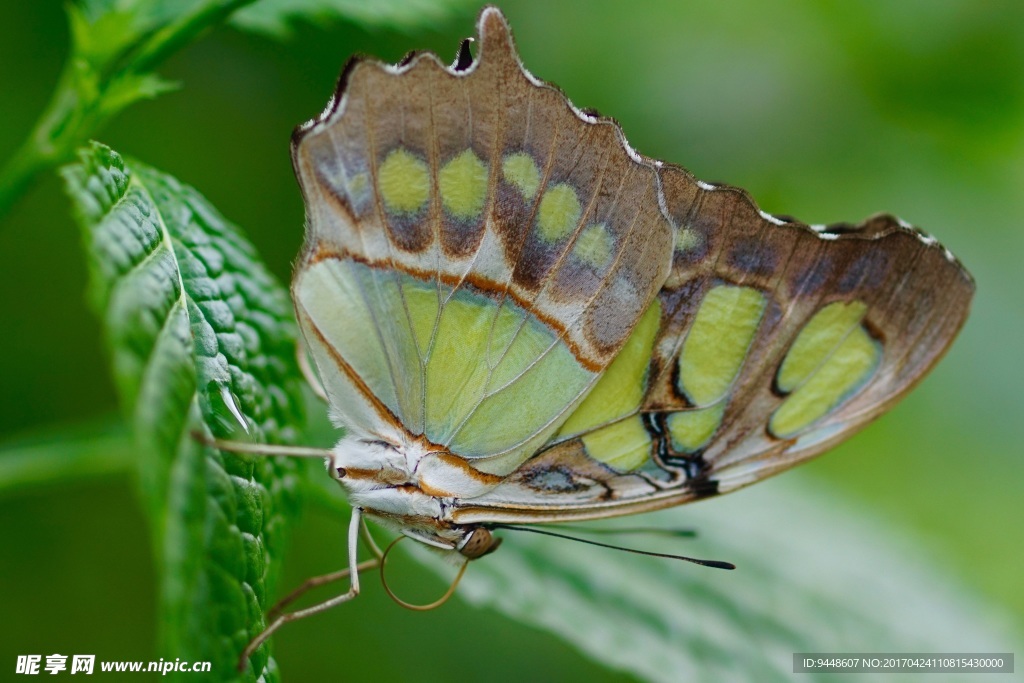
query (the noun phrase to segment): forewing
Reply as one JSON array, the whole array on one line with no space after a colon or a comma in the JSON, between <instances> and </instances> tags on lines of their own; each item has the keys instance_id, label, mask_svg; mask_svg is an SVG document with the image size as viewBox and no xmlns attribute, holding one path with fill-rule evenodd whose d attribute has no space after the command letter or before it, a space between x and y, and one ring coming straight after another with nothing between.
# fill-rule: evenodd
<instances>
[{"instance_id":1,"label":"forewing","mask_svg":"<svg viewBox=\"0 0 1024 683\"><path fill-rule=\"evenodd\" d=\"M377 414L493 473L506 474L546 442L617 354L668 274L673 236L671 224L659 207L656 167L629 150L616 123L577 112L557 89L533 79L521 66L505 21L496 9L485 9L480 18L480 57L466 68L444 66L431 54L412 55L397 68L362 58L349 63L328 111L296 133L292 156L307 205L307 242L292 285L300 322L320 370L337 420L358 431Z\"/></svg>"}]
</instances>

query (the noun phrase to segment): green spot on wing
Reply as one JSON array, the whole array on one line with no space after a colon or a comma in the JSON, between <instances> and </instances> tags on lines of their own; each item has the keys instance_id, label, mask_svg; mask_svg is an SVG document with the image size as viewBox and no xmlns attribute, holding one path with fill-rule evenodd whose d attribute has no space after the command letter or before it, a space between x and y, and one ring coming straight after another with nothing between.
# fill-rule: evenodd
<instances>
[{"instance_id":1,"label":"green spot on wing","mask_svg":"<svg viewBox=\"0 0 1024 683\"><path fill-rule=\"evenodd\" d=\"M601 268L609 262L612 252L612 238L604 224L590 224L580 234L573 248L573 254L582 261L595 268Z\"/></svg>"},{"instance_id":2,"label":"green spot on wing","mask_svg":"<svg viewBox=\"0 0 1024 683\"><path fill-rule=\"evenodd\" d=\"M769 426L773 434L781 438L787 438L795 435L829 413L852 395L871 378L881 359L881 346L859 324L845 338L826 361L801 385L790 395L772 415Z\"/></svg>"},{"instance_id":3,"label":"green spot on wing","mask_svg":"<svg viewBox=\"0 0 1024 683\"><path fill-rule=\"evenodd\" d=\"M723 401L711 407L671 413L666 419L666 424L668 428L674 450L678 452L693 452L705 446L709 441L721 422L724 412L725 402Z\"/></svg>"},{"instance_id":4,"label":"green spot on wing","mask_svg":"<svg viewBox=\"0 0 1024 683\"><path fill-rule=\"evenodd\" d=\"M443 205L455 218L466 219L475 217L480 214L487 197L488 181L487 166L468 148L443 166L439 174L439 184Z\"/></svg>"},{"instance_id":5,"label":"green spot on wing","mask_svg":"<svg viewBox=\"0 0 1024 683\"><path fill-rule=\"evenodd\" d=\"M381 164L377 174L378 189L388 210L403 214L414 213L426 204L430 190L430 172L425 162L405 149L400 148L391 151Z\"/></svg>"},{"instance_id":6,"label":"green spot on wing","mask_svg":"<svg viewBox=\"0 0 1024 683\"><path fill-rule=\"evenodd\" d=\"M575 190L567 184L561 183L549 187L544 193L540 203L537 219L538 234L543 241L549 243L554 243L566 237L575 229L581 214L581 206Z\"/></svg>"},{"instance_id":7,"label":"green spot on wing","mask_svg":"<svg viewBox=\"0 0 1024 683\"><path fill-rule=\"evenodd\" d=\"M777 387L785 393L789 393L802 383L834 352L855 326L859 325L867 309L866 303L858 301L832 303L819 310L801 330L782 363L777 376Z\"/></svg>"},{"instance_id":8,"label":"green spot on wing","mask_svg":"<svg viewBox=\"0 0 1024 683\"><path fill-rule=\"evenodd\" d=\"M506 156L503 161L502 166L503 175L508 182L515 186L526 200L532 200L536 193L540 183L540 172L532 157L524 153L515 153Z\"/></svg>"},{"instance_id":9,"label":"green spot on wing","mask_svg":"<svg viewBox=\"0 0 1024 683\"><path fill-rule=\"evenodd\" d=\"M581 438L587 453L590 457L622 472L634 470L644 464L650 456L652 440L644 426L640 416L636 415L619 422L585 434Z\"/></svg>"},{"instance_id":10,"label":"green spot on wing","mask_svg":"<svg viewBox=\"0 0 1024 683\"><path fill-rule=\"evenodd\" d=\"M764 313L766 302L764 294L754 288L720 284L707 292L688 334L678 360L680 389L695 406L708 406L718 401L726 394L742 365Z\"/></svg>"}]
</instances>

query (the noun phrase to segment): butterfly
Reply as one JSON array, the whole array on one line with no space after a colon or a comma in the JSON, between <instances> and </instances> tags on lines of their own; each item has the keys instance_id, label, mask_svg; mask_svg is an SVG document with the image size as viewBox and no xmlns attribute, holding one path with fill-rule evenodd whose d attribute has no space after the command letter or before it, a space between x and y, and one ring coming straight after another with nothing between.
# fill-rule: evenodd
<instances>
[{"instance_id":1,"label":"butterfly","mask_svg":"<svg viewBox=\"0 0 1024 683\"><path fill-rule=\"evenodd\" d=\"M295 131L291 153L308 214L305 240L291 289L303 338L329 402L331 418L345 433L334 449L321 453L354 507L349 540L351 591L305 613L354 597L358 590L357 540L364 515L452 556L473 560L496 548L495 525L589 520L654 510L726 493L791 468L847 438L895 404L937 363L965 321L975 285L956 258L933 238L887 214L860 223L813 226L763 212L743 190L699 181L684 169L643 156L630 147L615 121L575 108L558 88L533 77L522 65L502 12L490 6L479 15L476 59L465 42L451 67L429 53L412 53L395 67L362 57L350 60L324 113Z\"/></svg>"}]
</instances>

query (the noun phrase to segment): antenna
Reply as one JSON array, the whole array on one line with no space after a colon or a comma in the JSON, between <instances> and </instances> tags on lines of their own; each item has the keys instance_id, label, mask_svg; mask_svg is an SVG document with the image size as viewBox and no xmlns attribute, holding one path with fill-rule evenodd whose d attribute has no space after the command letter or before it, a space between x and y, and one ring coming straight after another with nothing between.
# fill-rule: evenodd
<instances>
[{"instance_id":1,"label":"antenna","mask_svg":"<svg viewBox=\"0 0 1024 683\"><path fill-rule=\"evenodd\" d=\"M570 531L586 535L647 535L662 536L674 538L694 538L698 536L698 532L694 529L682 528L670 528L653 526L647 527L606 527L594 528L582 525L573 525L553 524L545 526L566 531Z\"/></svg>"},{"instance_id":2,"label":"antenna","mask_svg":"<svg viewBox=\"0 0 1024 683\"><path fill-rule=\"evenodd\" d=\"M732 570L736 568L734 564L723 561L699 559L685 556L647 551L598 542L537 528L496 523L484 526L493 529L502 529L532 533L559 538L610 549L648 556L685 561L704 566L721 569Z\"/></svg>"}]
</instances>

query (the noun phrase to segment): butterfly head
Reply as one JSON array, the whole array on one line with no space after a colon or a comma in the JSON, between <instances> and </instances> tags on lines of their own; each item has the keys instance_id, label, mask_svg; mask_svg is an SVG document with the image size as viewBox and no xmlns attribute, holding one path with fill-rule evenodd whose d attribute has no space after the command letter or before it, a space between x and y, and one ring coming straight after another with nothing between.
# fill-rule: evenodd
<instances>
[{"instance_id":1,"label":"butterfly head","mask_svg":"<svg viewBox=\"0 0 1024 683\"><path fill-rule=\"evenodd\" d=\"M394 434L357 437L348 436L335 447L327 465L331 474L347 491L352 503L370 516L429 546L456 552L466 558L475 559L493 551L500 542L488 529L475 524L458 524L451 519L450 513L461 497L474 495L487 488L493 478L475 471L448 450L419 437L397 430Z\"/></svg>"}]
</instances>

